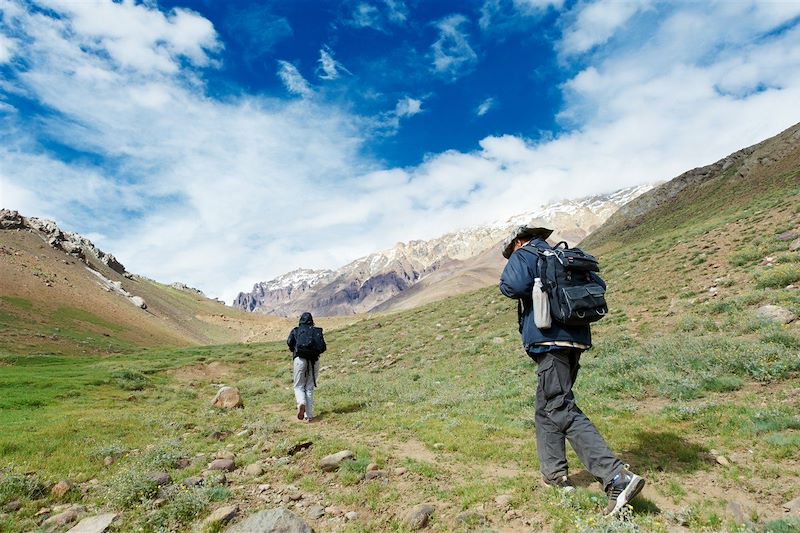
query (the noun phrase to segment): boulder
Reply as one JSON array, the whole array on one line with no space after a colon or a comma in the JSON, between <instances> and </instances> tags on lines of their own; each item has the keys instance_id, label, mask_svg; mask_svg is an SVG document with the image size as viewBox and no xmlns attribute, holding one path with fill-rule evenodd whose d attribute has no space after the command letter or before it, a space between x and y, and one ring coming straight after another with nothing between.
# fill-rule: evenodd
<instances>
[{"instance_id":1,"label":"boulder","mask_svg":"<svg viewBox=\"0 0 800 533\"><path fill-rule=\"evenodd\" d=\"M792 230L789 230L778 235L777 238L780 241L788 241L796 239L800 237L800 233L797 232Z\"/></svg>"},{"instance_id":2,"label":"boulder","mask_svg":"<svg viewBox=\"0 0 800 533\"><path fill-rule=\"evenodd\" d=\"M138 296L133 296L129 297L129 299L133 304L142 309L147 309L147 306L143 298L142 298Z\"/></svg>"},{"instance_id":3,"label":"boulder","mask_svg":"<svg viewBox=\"0 0 800 533\"><path fill-rule=\"evenodd\" d=\"M221 506L215 510L207 517L202 522L202 529L204 530L215 525L223 525L228 523L235 516L239 509L237 504Z\"/></svg>"},{"instance_id":4,"label":"boulder","mask_svg":"<svg viewBox=\"0 0 800 533\"><path fill-rule=\"evenodd\" d=\"M263 474L263 469L259 463L249 464L244 470L244 473L251 477L257 477Z\"/></svg>"},{"instance_id":5,"label":"boulder","mask_svg":"<svg viewBox=\"0 0 800 533\"><path fill-rule=\"evenodd\" d=\"M357 520L359 516L357 512L353 511L352 511L345 513L345 519L348 521L352 521Z\"/></svg>"},{"instance_id":6,"label":"boulder","mask_svg":"<svg viewBox=\"0 0 800 533\"><path fill-rule=\"evenodd\" d=\"M111 269L120 274L124 274L126 270L124 266L111 254L106 254L102 256L101 261L105 264Z\"/></svg>"},{"instance_id":7,"label":"boulder","mask_svg":"<svg viewBox=\"0 0 800 533\"><path fill-rule=\"evenodd\" d=\"M68 509L64 511L48 518L42 523L42 526L48 529L53 528L58 528L75 521L78 517L78 512L73 509Z\"/></svg>"},{"instance_id":8,"label":"boulder","mask_svg":"<svg viewBox=\"0 0 800 533\"><path fill-rule=\"evenodd\" d=\"M7 230L23 228L24 226L24 218L17 210L0 209L0 229Z\"/></svg>"},{"instance_id":9,"label":"boulder","mask_svg":"<svg viewBox=\"0 0 800 533\"><path fill-rule=\"evenodd\" d=\"M429 504L419 504L410 510L405 516L404 523L410 528L415 530L417 529L421 529L427 526L429 520L434 511L434 507Z\"/></svg>"},{"instance_id":10,"label":"boulder","mask_svg":"<svg viewBox=\"0 0 800 533\"><path fill-rule=\"evenodd\" d=\"M241 522L226 529L226 533L267 533L271 532L280 533L311 533L314 531L299 516L284 508L277 508L275 509L261 511L251 515Z\"/></svg>"},{"instance_id":11,"label":"boulder","mask_svg":"<svg viewBox=\"0 0 800 533\"><path fill-rule=\"evenodd\" d=\"M170 484L171 480L170 475L166 472L162 471L160 472L155 472L150 474L149 479L154 482L158 486L164 486Z\"/></svg>"},{"instance_id":12,"label":"boulder","mask_svg":"<svg viewBox=\"0 0 800 533\"><path fill-rule=\"evenodd\" d=\"M15 512L19 510L22 506L21 502L18 500L13 500L9 502L4 506L4 511L9 512Z\"/></svg>"},{"instance_id":13,"label":"boulder","mask_svg":"<svg viewBox=\"0 0 800 533\"><path fill-rule=\"evenodd\" d=\"M213 406L226 409L239 408L243 408L243 403L238 389L234 387L223 386L221 387L212 401Z\"/></svg>"},{"instance_id":14,"label":"boulder","mask_svg":"<svg viewBox=\"0 0 800 533\"><path fill-rule=\"evenodd\" d=\"M72 487L71 483L65 480L61 480L52 487L51 491L51 495L55 498L60 498L64 496Z\"/></svg>"},{"instance_id":15,"label":"boulder","mask_svg":"<svg viewBox=\"0 0 800 533\"><path fill-rule=\"evenodd\" d=\"M107 513L85 518L67 532L69 533L104 533L112 523L119 515L115 513Z\"/></svg>"},{"instance_id":16,"label":"boulder","mask_svg":"<svg viewBox=\"0 0 800 533\"><path fill-rule=\"evenodd\" d=\"M783 504L783 509L787 512L800 517L800 495L792 500L789 501Z\"/></svg>"},{"instance_id":17,"label":"boulder","mask_svg":"<svg viewBox=\"0 0 800 533\"><path fill-rule=\"evenodd\" d=\"M789 250L792 251L796 251L800 250L800 238L799 238L795 240L789 245Z\"/></svg>"},{"instance_id":18,"label":"boulder","mask_svg":"<svg viewBox=\"0 0 800 533\"><path fill-rule=\"evenodd\" d=\"M233 459L216 459L210 463L208 467L209 470L217 470L230 472L235 470L235 463Z\"/></svg>"},{"instance_id":19,"label":"boulder","mask_svg":"<svg viewBox=\"0 0 800 533\"><path fill-rule=\"evenodd\" d=\"M337 470L344 461L353 460L354 456L353 452L349 450L342 450L340 452L323 457L320 461L320 468L324 471L328 472Z\"/></svg>"},{"instance_id":20,"label":"boulder","mask_svg":"<svg viewBox=\"0 0 800 533\"><path fill-rule=\"evenodd\" d=\"M787 324L795 320L797 316L789 310L779 306L773 305L765 305L758 308L756 312L757 316L766 320L783 324Z\"/></svg>"},{"instance_id":21,"label":"boulder","mask_svg":"<svg viewBox=\"0 0 800 533\"><path fill-rule=\"evenodd\" d=\"M321 519L325 514L325 510L322 506L318 505L314 505L309 509L308 514L309 512L309 517L315 520Z\"/></svg>"},{"instance_id":22,"label":"boulder","mask_svg":"<svg viewBox=\"0 0 800 533\"><path fill-rule=\"evenodd\" d=\"M224 449L219 451L215 454L215 458L218 459L235 459L236 457L235 453L229 450Z\"/></svg>"}]
</instances>

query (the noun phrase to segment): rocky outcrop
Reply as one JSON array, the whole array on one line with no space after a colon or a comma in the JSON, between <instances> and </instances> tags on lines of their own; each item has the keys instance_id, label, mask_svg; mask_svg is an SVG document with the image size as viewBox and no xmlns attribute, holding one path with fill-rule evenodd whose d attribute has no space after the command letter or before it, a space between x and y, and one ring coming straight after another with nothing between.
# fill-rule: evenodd
<instances>
[{"instance_id":1,"label":"rocky outcrop","mask_svg":"<svg viewBox=\"0 0 800 533\"><path fill-rule=\"evenodd\" d=\"M573 243L578 242L597 228L619 207L651 187L647 185L618 191L612 194L556 203L503 221L450 233L436 239L410 241L356 260L335 271L299 269L267 282L256 283L250 292L239 294L232 305L244 310L282 316L293 316L305 311L324 316L352 314L383 309L386 303L431 276L446 278L454 276L473 259L491 249L506 237L512 227L527 223L549 224L560 229L558 237ZM478 287L463 285L463 291Z\"/></svg>"}]
</instances>

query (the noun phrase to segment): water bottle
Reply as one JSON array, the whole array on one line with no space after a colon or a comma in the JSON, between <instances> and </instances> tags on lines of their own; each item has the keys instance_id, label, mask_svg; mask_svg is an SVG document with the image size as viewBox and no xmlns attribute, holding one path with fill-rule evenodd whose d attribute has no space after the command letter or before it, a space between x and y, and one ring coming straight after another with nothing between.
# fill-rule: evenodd
<instances>
[{"instance_id":1,"label":"water bottle","mask_svg":"<svg viewBox=\"0 0 800 533\"><path fill-rule=\"evenodd\" d=\"M541 280L542 279L537 277L534 281L534 285L532 291L532 295L534 319L534 323L538 329L547 329L551 327L552 321L550 311L548 295L544 290Z\"/></svg>"}]
</instances>

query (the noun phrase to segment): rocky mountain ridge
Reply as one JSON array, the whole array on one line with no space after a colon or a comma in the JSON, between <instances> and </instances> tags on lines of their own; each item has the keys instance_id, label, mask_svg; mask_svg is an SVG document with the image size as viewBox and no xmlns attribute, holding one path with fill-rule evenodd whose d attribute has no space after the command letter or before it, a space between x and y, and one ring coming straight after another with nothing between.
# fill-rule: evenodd
<instances>
[{"instance_id":1,"label":"rocky mountain ridge","mask_svg":"<svg viewBox=\"0 0 800 533\"><path fill-rule=\"evenodd\" d=\"M469 263L502 241L513 227L529 223L547 225L560 229L554 237L574 244L580 241L602 224L619 207L650 189L653 185L643 185L616 191L610 194L557 202L514 216L507 220L463 229L429 240L412 240L358 259L334 271L298 269L268 281L255 284L251 291L240 293L234 301L234 307L271 315L290 316L306 310L319 315L345 315L378 309L391 309L391 300L435 273L438 281L444 281L471 267ZM466 291L481 285L460 284ZM502 263L499 259L491 264L489 268L499 268Z\"/></svg>"}]
</instances>

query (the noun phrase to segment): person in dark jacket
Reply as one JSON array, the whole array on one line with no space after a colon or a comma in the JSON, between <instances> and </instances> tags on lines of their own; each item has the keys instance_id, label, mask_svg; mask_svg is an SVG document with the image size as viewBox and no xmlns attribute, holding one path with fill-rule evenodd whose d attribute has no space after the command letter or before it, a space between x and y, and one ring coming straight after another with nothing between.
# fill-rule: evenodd
<instances>
[{"instance_id":1,"label":"person in dark jacket","mask_svg":"<svg viewBox=\"0 0 800 533\"><path fill-rule=\"evenodd\" d=\"M535 420L537 448L541 471L546 484L568 491L575 490L568 477L565 441L568 440L586 469L603 485L609 499L605 514L616 514L644 487L644 479L634 474L613 454L596 428L576 404L572 390L580 367L579 362L582 352L592 347L590 326L568 326L553 321L550 328L540 329L536 327L533 314L532 291L535 279L539 277L539 256L535 251L552 249L546 240L554 230L521 226L504 242L503 256L509 260L501 275L499 287L504 296L518 300L518 320L523 346L528 354L537 364L538 381L536 395ZM603 282L597 277L598 284Z\"/></svg>"},{"instance_id":2,"label":"person in dark jacket","mask_svg":"<svg viewBox=\"0 0 800 533\"><path fill-rule=\"evenodd\" d=\"M294 392L297 405L297 419L310 423L313 419L313 395L319 371L319 357L326 349L322 328L315 327L312 315L308 312L304 312L300 317L298 327L293 328L288 337L287 344L293 355L293 376Z\"/></svg>"}]
</instances>

